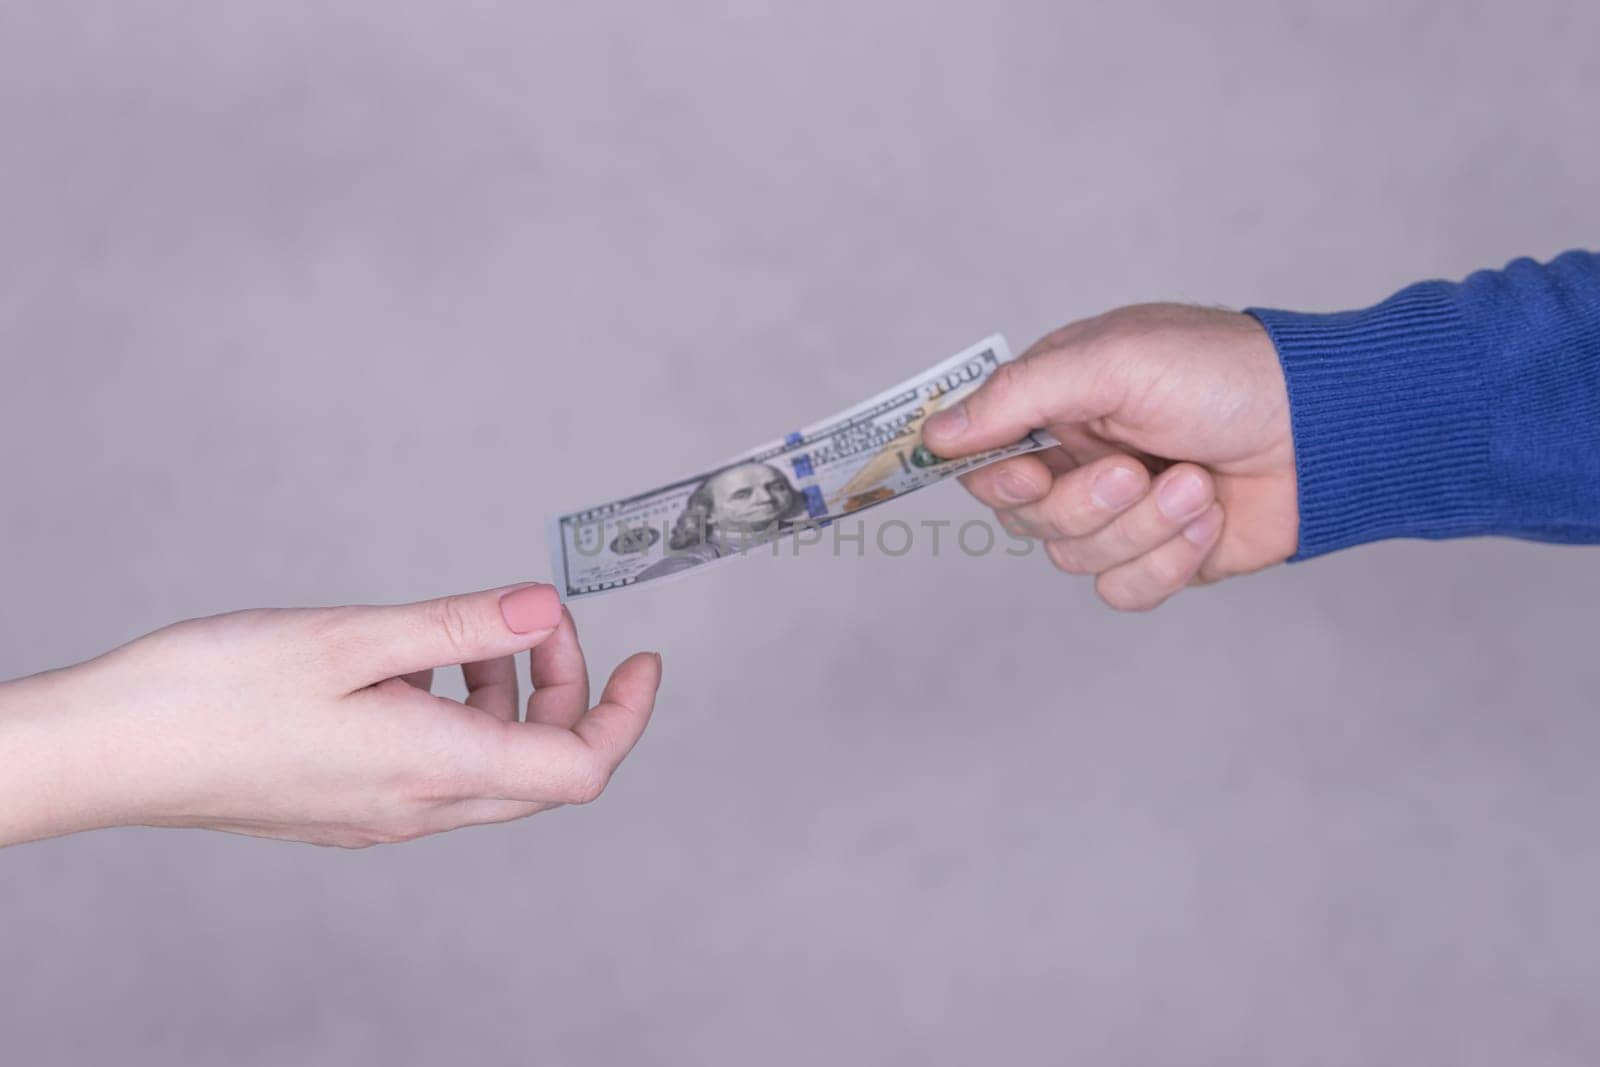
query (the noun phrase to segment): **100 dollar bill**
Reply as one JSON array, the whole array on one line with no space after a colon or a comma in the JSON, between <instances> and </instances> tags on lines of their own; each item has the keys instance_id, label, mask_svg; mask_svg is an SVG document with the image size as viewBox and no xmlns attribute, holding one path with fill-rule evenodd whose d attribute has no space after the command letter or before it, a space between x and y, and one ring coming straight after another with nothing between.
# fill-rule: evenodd
<instances>
[{"instance_id":1,"label":"100 dollar bill","mask_svg":"<svg viewBox=\"0 0 1600 1067\"><path fill-rule=\"evenodd\" d=\"M550 522L549 534L554 582L568 600L678 575L806 528L819 526L997 460L1047 447L1056 441L1040 430L1011 445L951 461L935 456L920 444L923 423L935 412L959 402L1011 358L1003 336L995 335L906 381L843 412L744 453L709 470L639 494L559 516Z\"/></svg>"}]
</instances>

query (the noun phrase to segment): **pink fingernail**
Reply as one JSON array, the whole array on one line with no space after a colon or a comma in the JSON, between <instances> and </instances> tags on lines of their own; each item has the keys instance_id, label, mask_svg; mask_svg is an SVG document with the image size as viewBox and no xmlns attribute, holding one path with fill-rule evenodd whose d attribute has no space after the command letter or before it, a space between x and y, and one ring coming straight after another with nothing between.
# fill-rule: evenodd
<instances>
[{"instance_id":1,"label":"pink fingernail","mask_svg":"<svg viewBox=\"0 0 1600 1067\"><path fill-rule=\"evenodd\" d=\"M559 625L562 615L562 604L553 586L545 584L533 584L510 591L500 598L499 604L502 615L509 629L515 633L523 634L552 629Z\"/></svg>"}]
</instances>

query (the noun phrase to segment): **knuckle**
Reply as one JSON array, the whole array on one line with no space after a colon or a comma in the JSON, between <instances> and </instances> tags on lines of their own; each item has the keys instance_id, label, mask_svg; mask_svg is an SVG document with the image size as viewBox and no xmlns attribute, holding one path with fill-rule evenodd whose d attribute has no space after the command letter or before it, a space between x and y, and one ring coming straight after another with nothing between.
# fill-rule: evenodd
<instances>
[{"instance_id":1,"label":"knuckle","mask_svg":"<svg viewBox=\"0 0 1600 1067\"><path fill-rule=\"evenodd\" d=\"M418 821L408 820L379 828L371 833L376 844L389 845L409 842L425 836L429 831Z\"/></svg>"},{"instance_id":2,"label":"knuckle","mask_svg":"<svg viewBox=\"0 0 1600 1067\"><path fill-rule=\"evenodd\" d=\"M1097 528L1087 502L1063 496L1052 497L1049 519L1052 525L1063 537L1081 537L1093 532Z\"/></svg>"},{"instance_id":3,"label":"knuckle","mask_svg":"<svg viewBox=\"0 0 1600 1067\"><path fill-rule=\"evenodd\" d=\"M396 831L376 828L365 828L341 833L329 842L340 849L355 851L365 850L380 845L400 843L411 838Z\"/></svg>"},{"instance_id":4,"label":"knuckle","mask_svg":"<svg viewBox=\"0 0 1600 1067\"><path fill-rule=\"evenodd\" d=\"M1183 585L1188 579L1192 568L1189 562L1156 552L1147 557L1142 564L1142 568L1150 584L1156 588L1165 591L1175 590Z\"/></svg>"},{"instance_id":5,"label":"knuckle","mask_svg":"<svg viewBox=\"0 0 1600 1067\"><path fill-rule=\"evenodd\" d=\"M1028 383L1029 373L1027 360L1015 360L1000 365L969 402L980 405L986 400L1000 408L1012 407L1028 394Z\"/></svg>"},{"instance_id":6,"label":"knuckle","mask_svg":"<svg viewBox=\"0 0 1600 1067\"><path fill-rule=\"evenodd\" d=\"M991 376L987 384L989 391L1002 396L1015 394L1023 389L1026 361L1015 360L999 365Z\"/></svg>"},{"instance_id":7,"label":"knuckle","mask_svg":"<svg viewBox=\"0 0 1600 1067\"><path fill-rule=\"evenodd\" d=\"M569 788L566 800L569 804L580 805L592 803L600 797L609 783L611 775L610 769L596 759L588 762L580 768Z\"/></svg>"},{"instance_id":8,"label":"knuckle","mask_svg":"<svg viewBox=\"0 0 1600 1067\"><path fill-rule=\"evenodd\" d=\"M1096 582L1096 592L1106 605L1119 612L1140 612L1150 610L1160 601L1153 601L1123 581L1109 580L1103 577Z\"/></svg>"},{"instance_id":9,"label":"knuckle","mask_svg":"<svg viewBox=\"0 0 1600 1067\"><path fill-rule=\"evenodd\" d=\"M1047 542L1046 547L1047 554L1056 568L1065 573L1075 575L1086 575L1090 573L1072 545L1065 541L1058 540Z\"/></svg>"},{"instance_id":10,"label":"knuckle","mask_svg":"<svg viewBox=\"0 0 1600 1067\"><path fill-rule=\"evenodd\" d=\"M1154 312L1160 305L1145 303L1120 306L1105 313L1100 317L1101 329L1099 336L1106 339L1121 341L1140 338L1150 331Z\"/></svg>"},{"instance_id":11,"label":"knuckle","mask_svg":"<svg viewBox=\"0 0 1600 1067\"><path fill-rule=\"evenodd\" d=\"M448 596L434 601L430 609L430 624L443 635L448 647L463 657L469 654L474 644L475 627L473 621L473 614L461 596Z\"/></svg>"},{"instance_id":12,"label":"knuckle","mask_svg":"<svg viewBox=\"0 0 1600 1067\"><path fill-rule=\"evenodd\" d=\"M1144 519L1130 515L1108 525L1099 537L1107 555L1116 560L1125 561L1136 557L1154 545L1164 541L1172 535L1166 530L1152 530Z\"/></svg>"}]
</instances>

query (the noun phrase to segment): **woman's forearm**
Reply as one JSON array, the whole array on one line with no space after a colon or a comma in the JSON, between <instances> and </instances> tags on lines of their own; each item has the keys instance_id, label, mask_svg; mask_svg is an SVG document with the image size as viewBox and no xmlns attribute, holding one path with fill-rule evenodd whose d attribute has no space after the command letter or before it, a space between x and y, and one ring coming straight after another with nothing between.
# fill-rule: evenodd
<instances>
[{"instance_id":1,"label":"woman's forearm","mask_svg":"<svg viewBox=\"0 0 1600 1067\"><path fill-rule=\"evenodd\" d=\"M0 684L0 846L117 824L126 818L126 797L118 797L116 784L122 776L116 765L116 752L108 749L109 738L96 736L88 727L85 703L89 700L83 666L45 673Z\"/></svg>"}]
</instances>

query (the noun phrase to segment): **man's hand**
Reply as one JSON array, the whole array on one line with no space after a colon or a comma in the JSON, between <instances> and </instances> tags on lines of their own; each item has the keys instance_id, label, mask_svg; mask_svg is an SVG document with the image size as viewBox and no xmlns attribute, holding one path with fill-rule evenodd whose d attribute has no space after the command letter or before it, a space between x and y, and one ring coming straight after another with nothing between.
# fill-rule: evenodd
<instances>
[{"instance_id":1,"label":"man's hand","mask_svg":"<svg viewBox=\"0 0 1600 1067\"><path fill-rule=\"evenodd\" d=\"M179 623L81 665L0 685L0 844L105 826L132 824L198 827L347 847L403 840L465 825L508 820L597 797L647 724L661 676L659 655L637 653L616 668L598 704L590 709L588 673L572 620L549 585L527 585L399 606L250 611ZM430 695L431 668L460 663L468 691L464 704ZM513 655L530 648L533 691L522 723Z\"/></svg>"},{"instance_id":2,"label":"man's hand","mask_svg":"<svg viewBox=\"0 0 1600 1067\"><path fill-rule=\"evenodd\" d=\"M928 419L923 440L934 453L954 457L1010 443L1033 429L1046 428L1062 442L1061 447L1004 461L963 476L962 481L1014 531L1042 539L1055 566L1068 573L1096 575L1096 591L1114 609L1150 610L1184 587L1257 570L1286 560L1296 549L1298 522L1295 464L1285 381L1273 346L1260 324L1248 315L1212 309L1160 304L1126 307L1057 330L996 374L958 407Z\"/></svg>"}]
</instances>

